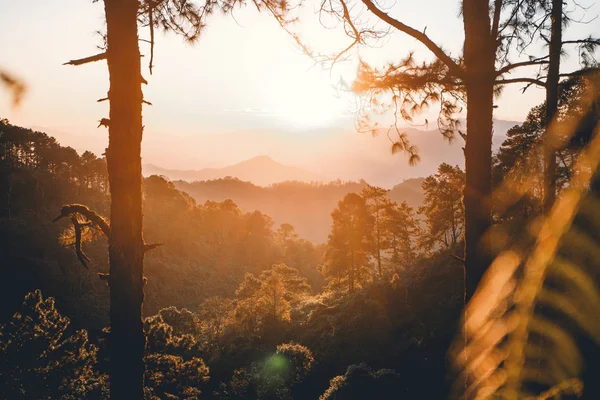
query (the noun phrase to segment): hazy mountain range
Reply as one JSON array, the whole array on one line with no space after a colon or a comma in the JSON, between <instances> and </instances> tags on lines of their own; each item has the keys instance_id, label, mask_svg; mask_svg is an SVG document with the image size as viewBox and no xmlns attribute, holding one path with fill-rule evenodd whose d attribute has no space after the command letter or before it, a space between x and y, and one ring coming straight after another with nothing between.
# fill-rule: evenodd
<instances>
[{"instance_id":1,"label":"hazy mountain range","mask_svg":"<svg viewBox=\"0 0 600 400\"><path fill-rule=\"evenodd\" d=\"M265 155L261 155L224 168L206 168L198 170L177 170L167 169L151 164L143 164L143 172L145 176L154 175L161 175L167 177L172 180L199 181L203 181L223 178L228 177L234 177L244 181L249 181L260 186L266 186L285 181L318 182L326 182L331 180L322 175L297 167L285 165L274 160L270 157Z\"/></svg>"},{"instance_id":2,"label":"hazy mountain range","mask_svg":"<svg viewBox=\"0 0 600 400\"><path fill-rule=\"evenodd\" d=\"M267 187L258 186L252 183L233 178L190 182L182 180L173 182L176 187L192 196L198 203L202 204L208 200L215 201L233 200L243 210L249 212L257 210L270 216L276 224L289 223L293 225L300 237L319 243L326 242L331 228L331 213L337 206L338 202L348 193L353 192L358 193L366 186L366 182L333 182L325 184L321 183L289 182L278 183ZM399 203L406 201L408 205L416 209L423 203L423 192L421 188L423 178L413 178L396 185L387 193L390 199Z\"/></svg>"},{"instance_id":3,"label":"hazy mountain range","mask_svg":"<svg viewBox=\"0 0 600 400\"><path fill-rule=\"evenodd\" d=\"M277 130L259 130L238 131L227 133L180 136L149 131L145 132L142 152L145 174L158 173L173 179L202 180L233 176L262 185L289 180L311 181L348 180L356 181L363 179L372 184L390 188L408 178L423 177L434 173L441 162L462 166L464 162L463 151L464 141L459 137L449 144L437 130L401 129L419 149L421 160L418 165L410 167L404 154L391 155L391 142L395 137L382 131L374 137L366 133L357 133L351 130L336 128L323 128L300 132ZM43 128L33 127L56 137L59 142L72 147L79 151L89 150L101 155L107 145L107 136L105 132L92 136L84 136ZM496 150L505 138L506 130L520 122L514 121L495 120L493 146Z\"/></svg>"}]
</instances>

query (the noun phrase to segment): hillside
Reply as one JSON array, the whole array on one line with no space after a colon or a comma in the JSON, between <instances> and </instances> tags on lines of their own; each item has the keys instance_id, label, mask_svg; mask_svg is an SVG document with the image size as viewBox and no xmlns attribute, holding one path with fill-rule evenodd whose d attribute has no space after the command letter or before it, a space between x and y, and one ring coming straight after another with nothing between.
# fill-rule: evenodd
<instances>
[{"instance_id":1,"label":"hillside","mask_svg":"<svg viewBox=\"0 0 600 400\"><path fill-rule=\"evenodd\" d=\"M388 194L389 198L394 201L400 203L406 201L408 205L416 209L422 204L424 197L422 185L424 178L411 178L393 187Z\"/></svg>"},{"instance_id":2,"label":"hillside","mask_svg":"<svg viewBox=\"0 0 600 400\"><path fill-rule=\"evenodd\" d=\"M0 311L0 326L13 314L27 293L39 288L47 295L55 297L57 305L67 312L76 326L101 328L108 322L108 287L97 275L108 271L107 244L105 238L84 233L83 251L90 257L89 268L82 268L71 245L74 238L66 220L52 222L64 204L84 204L102 216L109 216L110 195L107 183L106 161L88 152L79 155L74 149L62 146L47 134L15 126L0 118L0 263L0 301L4 306ZM317 267L321 262L323 250L304 240L292 238L284 242L278 239L277 228L267 214L243 212L232 202L204 205L199 205L188 195L177 190L170 181L154 176L143 180L144 239L151 243L165 244L146 255L144 273L148 280L144 302L144 313L149 316L170 305L195 309L206 297L232 295L248 271L257 274L274 264L282 263L302 271L309 283L316 288L323 284L323 279ZM0 399L16 397L4 397L0 390Z\"/></svg>"},{"instance_id":3,"label":"hillside","mask_svg":"<svg viewBox=\"0 0 600 400\"><path fill-rule=\"evenodd\" d=\"M201 205L208 200L215 201L233 200L243 210L248 212L258 210L272 217L276 224L289 223L293 225L300 237L319 243L325 242L329 233L331 221L330 214L340 200L349 192L360 192L366 185L366 181L354 182L345 182L337 181L326 184L295 182L290 181L263 187L234 178L228 178L215 180L190 182L180 180L174 182L176 188L189 194ZM416 208L420 206L423 196L421 189L422 178L413 178L396 185L389 193L389 197L396 202L406 201L411 207Z\"/></svg>"}]
</instances>

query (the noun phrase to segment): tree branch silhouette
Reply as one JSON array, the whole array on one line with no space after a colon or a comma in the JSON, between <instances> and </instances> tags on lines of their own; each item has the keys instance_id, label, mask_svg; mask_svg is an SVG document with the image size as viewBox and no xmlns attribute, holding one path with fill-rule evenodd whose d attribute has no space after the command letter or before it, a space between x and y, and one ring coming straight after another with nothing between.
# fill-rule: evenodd
<instances>
[{"instance_id":1,"label":"tree branch silhouette","mask_svg":"<svg viewBox=\"0 0 600 400\"><path fill-rule=\"evenodd\" d=\"M84 267L89 268L90 259L85 253L82 248L82 229L85 227L96 229L107 237L110 237L111 231L109 224L104 218L86 206L81 204L70 204L62 207L60 213L52 222L56 222L69 216L75 232L75 249L77 257L80 262ZM154 243L150 244L144 244L144 252L152 250L164 244L162 243ZM84 217L84 221L81 221L80 217Z\"/></svg>"},{"instance_id":2,"label":"tree branch silhouette","mask_svg":"<svg viewBox=\"0 0 600 400\"><path fill-rule=\"evenodd\" d=\"M104 60L108 57L107 56L106 52L104 52L92 56L79 59L70 60L62 65L70 65L77 66L82 65L93 62Z\"/></svg>"}]
</instances>

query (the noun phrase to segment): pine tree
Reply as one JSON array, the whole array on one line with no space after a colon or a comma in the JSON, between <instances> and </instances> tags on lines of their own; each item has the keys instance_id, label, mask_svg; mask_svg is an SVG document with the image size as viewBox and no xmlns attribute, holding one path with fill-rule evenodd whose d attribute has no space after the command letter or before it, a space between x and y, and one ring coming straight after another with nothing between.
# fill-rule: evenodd
<instances>
[{"instance_id":1,"label":"pine tree","mask_svg":"<svg viewBox=\"0 0 600 400\"><path fill-rule=\"evenodd\" d=\"M438 167L438 172L426 178L422 185L425 197L423 202L423 206L419 208L419 213L425 217L426 227L421 238L421 244L428 250L436 249L440 247L453 250L455 249L465 230L465 217L461 197L464 189L465 173L457 166L453 167L444 163Z\"/></svg>"},{"instance_id":2,"label":"pine tree","mask_svg":"<svg viewBox=\"0 0 600 400\"><path fill-rule=\"evenodd\" d=\"M385 204L384 213L384 221L383 223L385 235L385 249L390 255L390 261L393 273L399 273L402 268L408 267L417 260L417 256L416 243L415 239L419 236L419 224L415 216L414 210L405 201L400 204L389 201Z\"/></svg>"},{"instance_id":3,"label":"pine tree","mask_svg":"<svg viewBox=\"0 0 600 400\"><path fill-rule=\"evenodd\" d=\"M73 331L69 320L56 310L54 298L44 298L40 290L27 294L20 310L4 325L0 325L0 356L2 360L0 364L0 397L4 399L72 399L101 398L107 396L105 377L99 375L95 370L98 348L89 342L87 331L83 330Z\"/></svg>"},{"instance_id":4,"label":"pine tree","mask_svg":"<svg viewBox=\"0 0 600 400\"><path fill-rule=\"evenodd\" d=\"M498 190L496 202L499 206L496 212L498 218L505 220L523 221L532 216L539 214L544 208L543 204L548 186L548 144L544 142L548 134L547 103L545 102L530 110L524 122L511 128L507 133L507 138L502 144L494 160L494 186L500 187L501 182L507 180L514 187L518 187L522 194L517 203L501 198L508 194ZM558 88L558 101L552 127L553 144L551 148L555 161L552 186L556 195L566 186L571 178L573 165L578 153L589 141L594 128L600 117L600 101L597 95L587 95L595 92L595 74L593 69L562 81ZM509 207L499 207L507 202Z\"/></svg>"},{"instance_id":5,"label":"pine tree","mask_svg":"<svg viewBox=\"0 0 600 400\"><path fill-rule=\"evenodd\" d=\"M382 212L385 206L387 198L386 195L388 191L382 188L372 186L367 184L367 186L361 191L360 195L364 198L368 208L373 218L374 226L374 237L373 250L377 264L377 271L379 276L382 276L382 251L384 247L383 242L384 230L382 218Z\"/></svg>"},{"instance_id":6,"label":"pine tree","mask_svg":"<svg viewBox=\"0 0 600 400\"><path fill-rule=\"evenodd\" d=\"M267 322L276 323L289 322L292 304L298 301L311 291L306 278L300 276L299 271L284 264L273 265L270 269L264 271L258 276L248 273L236 292L238 300L234 312L234 316L247 333L252 333Z\"/></svg>"},{"instance_id":7,"label":"pine tree","mask_svg":"<svg viewBox=\"0 0 600 400\"><path fill-rule=\"evenodd\" d=\"M552 0L550 37L549 46L549 57L548 72L546 82L546 103L545 122L546 130L544 160L544 194L543 205L545 213L549 212L554 202L556 190L556 146L552 137L553 132L550 128L558 108L559 98L560 60L562 53L563 8L563 0Z\"/></svg>"},{"instance_id":8,"label":"pine tree","mask_svg":"<svg viewBox=\"0 0 600 400\"><path fill-rule=\"evenodd\" d=\"M527 54L528 44L536 39L538 28L533 22L546 11L539 1L496 0L491 2L476 0L464 0L461 5L465 37L462 54L452 55L446 51L427 34L426 29L418 29L395 17L371 0L337 0L321 4L321 14L341 20L345 32L352 41L348 47L326 60L336 62L355 46L371 44L381 39L387 32L374 25L373 19L363 18L364 13L374 15L376 20L416 40L428 49L434 60L419 64L411 54L382 68L374 68L363 59L360 63L357 78L352 86L352 90L369 98L363 112L393 110L394 123L387 131L388 136L394 135L392 152L407 152L411 164L419 161L418 149L409 142L405 133L400 130L397 123L400 118L412 122L414 117L433 104L440 105L438 123L441 133L450 140L458 133L465 141L465 189L463 197L465 216L465 235L466 298L471 297L492 258L486 233L492 225L492 139L494 100L504 85L517 83L544 87L546 83L533 73L511 78L505 76L525 67L541 66L547 63L546 56L531 56L528 61L510 62L512 53ZM361 121L360 128L378 133L377 124L367 115ZM461 130L455 115L463 111L465 104L467 117L466 132Z\"/></svg>"},{"instance_id":9,"label":"pine tree","mask_svg":"<svg viewBox=\"0 0 600 400\"><path fill-rule=\"evenodd\" d=\"M138 39L138 20L139 2L135 0L105 0L107 39L106 57L110 80L109 99L110 103L109 128L109 146L106 153L111 200L110 215L111 233L109 237L110 293L110 377L111 399L143 399L144 356L145 340L142 321L144 242L142 235L142 179L141 162L142 120L142 80Z\"/></svg>"},{"instance_id":10,"label":"pine tree","mask_svg":"<svg viewBox=\"0 0 600 400\"><path fill-rule=\"evenodd\" d=\"M154 58L154 30L159 27L182 36L189 42L195 42L206 25L206 18L217 10L231 12L236 3L232 1L220 2L207 1L202 6L187 0L103 0L106 20L105 51L90 57L69 61L67 65L80 65L103 60L107 62L110 84L107 99L110 105L109 118L102 118L98 127L107 127L109 132L109 145L106 151L108 178L111 197L110 225L86 207L62 207L60 218L70 216L75 230L81 232L82 224L94 224L93 220L101 222L103 232L109 238L109 275L104 275L110 286L110 320L111 324L110 371L111 399L143 399L144 364L143 360L145 341L142 319L144 253L158 245L146 245L143 239L141 146L143 126L142 121L142 103L149 103L143 99L141 84L148 82L142 77L138 32L138 24L149 28L150 36L149 70L152 74ZM259 10L265 10L272 14L280 24L286 23L285 16L290 7L289 3L270 0L262 0L254 3ZM77 254L82 264L87 265L88 259L81 250L79 241ZM89 220L82 223L79 219L81 213Z\"/></svg>"},{"instance_id":11,"label":"pine tree","mask_svg":"<svg viewBox=\"0 0 600 400\"><path fill-rule=\"evenodd\" d=\"M365 269L369 264L369 255L372 251L373 245L373 219L369 212L364 198L356 193L349 193L338 203L338 207L332 212L332 227L327 246L326 263L324 270L324 276L340 281L347 281L349 292L353 292Z\"/></svg>"}]
</instances>

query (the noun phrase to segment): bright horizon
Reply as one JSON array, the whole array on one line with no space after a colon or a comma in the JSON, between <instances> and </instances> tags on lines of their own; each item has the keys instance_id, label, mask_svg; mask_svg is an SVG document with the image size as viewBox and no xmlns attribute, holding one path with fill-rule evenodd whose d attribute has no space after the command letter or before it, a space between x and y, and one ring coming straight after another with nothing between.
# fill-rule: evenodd
<instances>
[{"instance_id":1,"label":"bright horizon","mask_svg":"<svg viewBox=\"0 0 600 400\"><path fill-rule=\"evenodd\" d=\"M184 44L180 36L157 34L153 76L148 71L149 47L140 41L143 74L150 84L143 87L145 98L154 105L144 107L144 162L176 169L196 169L232 164L264 153L293 165L310 165L315 158L315 134L326 135L316 140L337 147L330 139L337 137L333 132L353 132L355 96L335 88L341 78L350 83L354 78L359 54L352 52L349 61L337 64L332 71L323 69L298 49L292 38L281 29L270 15L260 14L252 7L245 7L228 16L216 15L208 20L208 27L195 45ZM87 147L98 154L106 145L107 131L96 128L98 120L108 115L108 103L95 101L107 95L108 75L104 61L78 67L62 66L66 61L96 54L100 36L94 32L104 27L102 5L72 0L60 0L50 3L40 0L12 3L4 9L0 33L0 47L6 56L2 61L2 67L27 82L28 90L25 100L19 109L12 109L7 95L0 96L0 115L15 124L43 130L79 150ZM459 54L463 34L462 22L457 15L457 3L438 0L426 0L413 10L408 4L402 8L403 18L419 28L427 27L428 35L453 55ZM522 96L520 84L506 88L497 103L495 119L523 121L530 108L543 100L544 92L533 87ZM306 41L322 52L331 52L346 47L349 40L336 29L324 29L307 7L305 22L293 26ZM430 59L422 45L404 35L393 34L384 47L360 50L360 56L381 64L415 50L417 58ZM240 141L231 144L230 151L210 152L210 143L222 141L223 134L235 135ZM288 142L256 144L256 131L265 137L278 136L293 138ZM164 146L174 142L179 143L177 156L165 155ZM576 56L564 58L564 70L571 70L577 66ZM567 31L569 36L582 34L589 26L573 26ZM432 12L429 16L420 15L424 2ZM371 155L392 162L390 153ZM404 2L399 2L391 10L397 12ZM148 32L142 28L140 38L147 38ZM413 175L406 165L406 176ZM318 156L328 158L320 149ZM597 5L587 13L595 13ZM397 50L389 55L390 48ZM63 25L65 18L71 22Z\"/></svg>"}]
</instances>

